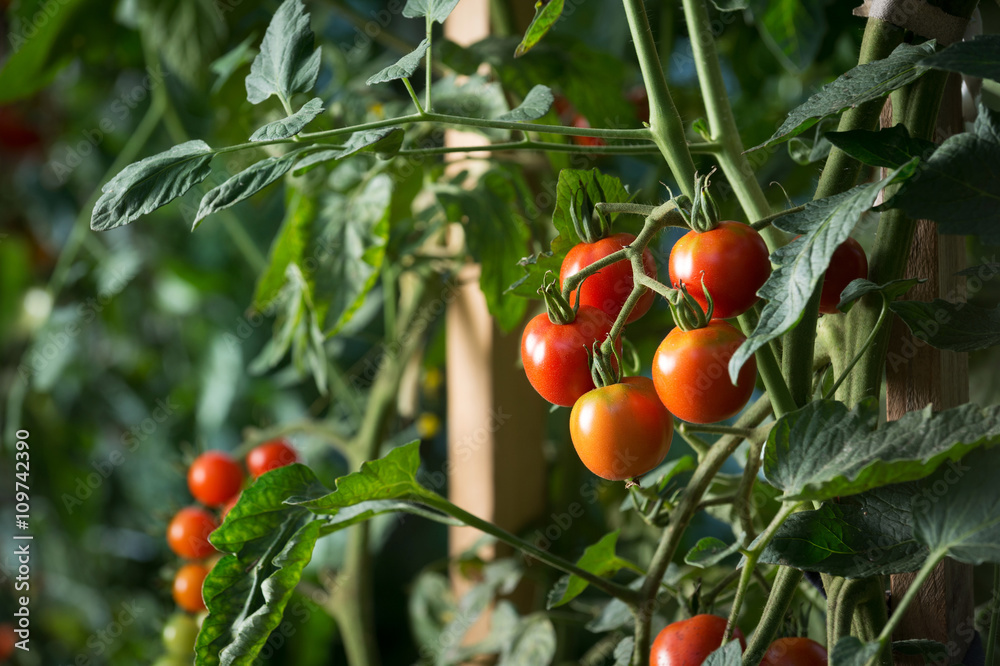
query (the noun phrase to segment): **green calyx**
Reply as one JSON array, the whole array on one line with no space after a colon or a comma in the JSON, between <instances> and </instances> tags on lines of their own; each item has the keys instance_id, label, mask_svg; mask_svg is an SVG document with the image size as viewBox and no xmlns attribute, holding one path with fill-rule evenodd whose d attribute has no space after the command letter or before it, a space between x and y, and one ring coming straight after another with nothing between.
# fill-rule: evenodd
<instances>
[{"instance_id":1,"label":"green calyx","mask_svg":"<svg viewBox=\"0 0 1000 666\"><path fill-rule=\"evenodd\" d=\"M588 353L591 357L591 375L595 385L598 388L621 382L622 372L621 374L622 360L614 344L607 345L607 350L601 342L595 342L592 354Z\"/></svg>"},{"instance_id":2,"label":"green calyx","mask_svg":"<svg viewBox=\"0 0 1000 666\"><path fill-rule=\"evenodd\" d=\"M544 301L550 322L557 325L564 325L572 323L575 319L579 304L579 286L577 296L577 306L571 306L568 300L563 296L557 279L549 277L551 271L546 273L541 286L538 290Z\"/></svg>"},{"instance_id":3,"label":"green calyx","mask_svg":"<svg viewBox=\"0 0 1000 666\"><path fill-rule=\"evenodd\" d=\"M667 299L676 326L684 331L688 331L705 327L711 321L714 310L714 302L708 290L702 281L702 287L707 303L707 311L702 309L701 305L693 298L682 283L678 289L671 289Z\"/></svg>"},{"instance_id":4,"label":"green calyx","mask_svg":"<svg viewBox=\"0 0 1000 666\"><path fill-rule=\"evenodd\" d=\"M611 232L610 218L594 204L602 202L606 199L599 179L595 178L593 182L598 194L598 202L592 201L586 187L582 187L573 193L573 199L569 209L572 223L579 238L586 243L592 243L608 236Z\"/></svg>"},{"instance_id":5,"label":"green calyx","mask_svg":"<svg viewBox=\"0 0 1000 666\"><path fill-rule=\"evenodd\" d=\"M710 177L714 173L714 169L704 176L696 174L694 193L690 214L686 220L691 228L698 233L704 233L717 227L720 221L718 207L709 191Z\"/></svg>"}]
</instances>

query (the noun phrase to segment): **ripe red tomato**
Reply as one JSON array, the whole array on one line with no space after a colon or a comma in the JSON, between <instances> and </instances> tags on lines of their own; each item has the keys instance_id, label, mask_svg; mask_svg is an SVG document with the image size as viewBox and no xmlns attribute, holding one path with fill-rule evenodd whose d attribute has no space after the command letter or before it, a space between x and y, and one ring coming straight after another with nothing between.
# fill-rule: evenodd
<instances>
[{"instance_id":1,"label":"ripe red tomato","mask_svg":"<svg viewBox=\"0 0 1000 666\"><path fill-rule=\"evenodd\" d=\"M631 263L624 259L602 269L584 280L580 293L580 304L600 308L613 319L618 316L634 285ZM628 233L617 233L593 243L581 243L571 248L562 262L560 272L560 285L587 266L633 243L637 237ZM654 293L647 288L628 318L626 323L631 323L645 314L652 305ZM652 253L647 247L643 253L643 265L645 273L655 279L657 275L656 263ZM571 305L576 303L576 290L571 297Z\"/></svg>"},{"instance_id":2,"label":"ripe red tomato","mask_svg":"<svg viewBox=\"0 0 1000 666\"><path fill-rule=\"evenodd\" d=\"M220 451L210 451L201 455L193 462L188 471L188 484L190 492L199 501L208 506L218 506L223 505L240 491L243 479L243 473L238 463L229 455Z\"/></svg>"},{"instance_id":3,"label":"ripe red tomato","mask_svg":"<svg viewBox=\"0 0 1000 666\"><path fill-rule=\"evenodd\" d=\"M268 471L300 461L296 451L287 440L279 439L267 442L251 450L246 459L247 468L252 479L257 478Z\"/></svg>"},{"instance_id":4,"label":"ripe red tomato","mask_svg":"<svg viewBox=\"0 0 1000 666\"><path fill-rule=\"evenodd\" d=\"M654 356L652 374L657 393L666 408L677 417L692 423L713 423L733 416L745 406L753 391L757 373L756 362L753 357L742 367L735 386L729 381L728 364L734 352L746 339L743 334L727 322L713 319L706 327L687 331L675 328L663 339Z\"/></svg>"},{"instance_id":5,"label":"ripe red tomato","mask_svg":"<svg viewBox=\"0 0 1000 666\"><path fill-rule=\"evenodd\" d=\"M762 660L761 666L828 666L828 655L826 649L816 641L803 637L789 637L775 640L769 647Z\"/></svg>"},{"instance_id":6,"label":"ripe red tomato","mask_svg":"<svg viewBox=\"0 0 1000 666\"><path fill-rule=\"evenodd\" d=\"M624 480L645 474L657 466L664 458L669 450L673 433L672 419L658 399L651 380L645 377L626 377L622 382L594 389L585 394L574 404L570 418L570 434L575 449L582 462L592 473L609 480Z\"/></svg>"},{"instance_id":7,"label":"ripe red tomato","mask_svg":"<svg viewBox=\"0 0 1000 666\"><path fill-rule=\"evenodd\" d=\"M602 139L598 137L582 136L572 136L573 143L583 146L603 146L607 143ZM586 117L578 113L574 113L570 122L573 127L584 129L589 129L592 127Z\"/></svg>"},{"instance_id":8,"label":"ripe red tomato","mask_svg":"<svg viewBox=\"0 0 1000 666\"><path fill-rule=\"evenodd\" d=\"M208 568L200 564L185 564L177 571L173 583L173 597L178 606L192 614L206 609L202 593L202 587L205 579L209 572Z\"/></svg>"},{"instance_id":9,"label":"ripe red tomato","mask_svg":"<svg viewBox=\"0 0 1000 666\"><path fill-rule=\"evenodd\" d=\"M561 325L552 323L546 313L539 314L531 320L525 328L521 344L521 357L528 380L535 389L545 400L560 406L571 407L582 395L595 388L591 375L588 357L588 350L592 351L595 342L604 342L613 327L613 320L604 311L589 305L581 305L573 323ZM621 345L619 339L617 346L620 354Z\"/></svg>"},{"instance_id":10,"label":"ripe red tomato","mask_svg":"<svg viewBox=\"0 0 1000 666\"><path fill-rule=\"evenodd\" d=\"M198 507L187 507L180 510L171 521L167 529L167 538L170 548L181 557L191 559L200 559L214 553L215 549L208 540L208 535L218 527L218 523L210 513Z\"/></svg>"},{"instance_id":11,"label":"ripe red tomato","mask_svg":"<svg viewBox=\"0 0 1000 666\"><path fill-rule=\"evenodd\" d=\"M861 246L855 239L848 237L833 253L828 267L824 277L820 300L819 312L826 314L840 314L837 308L842 291L854 279L868 278L868 265L865 253Z\"/></svg>"},{"instance_id":12,"label":"ripe red tomato","mask_svg":"<svg viewBox=\"0 0 1000 666\"><path fill-rule=\"evenodd\" d=\"M670 280L676 288L683 284L691 295L706 309L707 305L702 286L702 279L714 302L713 318L724 319L741 315L758 301L757 292L770 275L771 269L767 247L761 236L750 226L727 220L712 230L704 233L689 232L676 242L670 254L668 265Z\"/></svg>"},{"instance_id":13,"label":"ripe red tomato","mask_svg":"<svg viewBox=\"0 0 1000 666\"><path fill-rule=\"evenodd\" d=\"M672 623L663 629L653 642L650 659L650 666L700 666L710 654L721 646L727 620L714 615L700 614L687 619ZM739 639L742 650L746 648L745 636L737 626L733 633L733 637Z\"/></svg>"}]
</instances>

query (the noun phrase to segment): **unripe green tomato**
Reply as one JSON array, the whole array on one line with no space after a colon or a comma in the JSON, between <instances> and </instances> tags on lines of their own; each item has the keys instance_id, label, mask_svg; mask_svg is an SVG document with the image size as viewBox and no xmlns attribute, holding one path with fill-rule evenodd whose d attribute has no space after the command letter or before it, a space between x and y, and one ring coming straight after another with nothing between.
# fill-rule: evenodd
<instances>
[{"instance_id":1,"label":"unripe green tomato","mask_svg":"<svg viewBox=\"0 0 1000 666\"><path fill-rule=\"evenodd\" d=\"M169 655L174 656L193 657L195 644L199 629L196 621L192 616L182 613L174 613L165 624L162 633L162 641Z\"/></svg>"},{"instance_id":2,"label":"unripe green tomato","mask_svg":"<svg viewBox=\"0 0 1000 666\"><path fill-rule=\"evenodd\" d=\"M194 662L193 654L190 658L174 655L165 655L156 660L153 664L153 666L192 666Z\"/></svg>"}]
</instances>

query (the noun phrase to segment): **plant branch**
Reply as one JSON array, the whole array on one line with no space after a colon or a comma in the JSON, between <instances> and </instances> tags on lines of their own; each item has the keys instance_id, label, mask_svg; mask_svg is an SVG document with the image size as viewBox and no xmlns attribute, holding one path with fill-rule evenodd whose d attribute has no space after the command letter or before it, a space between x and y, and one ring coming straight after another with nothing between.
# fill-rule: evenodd
<instances>
[{"instance_id":1,"label":"plant branch","mask_svg":"<svg viewBox=\"0 0 1000 666\"><path fill-rule=\"evenodd\" d=\"M782 624L792 599L803 576L803 572L795 568L780 566L778 570L759 623L749 641L743 656L743 666L758 666L766 651Z\"/></svg>"}]
</instances>

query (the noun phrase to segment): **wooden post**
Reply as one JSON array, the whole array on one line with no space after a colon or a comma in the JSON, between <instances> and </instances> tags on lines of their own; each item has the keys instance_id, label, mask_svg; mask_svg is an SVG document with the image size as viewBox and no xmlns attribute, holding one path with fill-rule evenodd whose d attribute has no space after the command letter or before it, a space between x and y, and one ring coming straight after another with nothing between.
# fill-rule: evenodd
<instances>
[{"instance_id":1,"label":"wooden post","mask_svg":"<svg viewBox=\"0 0 1000 666\"><path fill-rule=\"evenodd\" d=\"M932 404L935 411L955 407L968 401L968 355L934 349L915 337L898 318L894 318L886 368L887 388L887 420L896 420L907 412ZM938 566L908 609L893 639L898 640L922 638L941 642L949 648L948 664L960 664L971 641L974 618L972 567L947 558ZM963 237L938 235L935 222L919 220L905 277L923 277L929 280L913 288L905 297L910 300L930 301L936 298L964 300L964 279L954 275L965 265L964 241ZM938 141L962 130L960 78L954 75L949 78L938 123ZM899 574L891 577L891 593L894 600L902 599L915 574ZM895 664L912 665L922 664L924 658L895 655ZM888 126L884 113L882 127Z\"/></svg>"}]
</instances>

